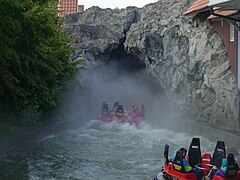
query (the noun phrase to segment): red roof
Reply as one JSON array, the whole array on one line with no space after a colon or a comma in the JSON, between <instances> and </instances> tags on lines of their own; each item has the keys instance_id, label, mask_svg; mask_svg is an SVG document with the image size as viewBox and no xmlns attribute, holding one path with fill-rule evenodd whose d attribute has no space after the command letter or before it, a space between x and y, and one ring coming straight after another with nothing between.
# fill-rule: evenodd
<instances>
[{"instance_id":1,"label":"red roof","mask_svg":"<svg viewBox=\"0 0 240 180\"><path fill-rule=\"evenodd\" d=\"M229 16L237 14L238 10L224 10L220 11L214 11L215 14L217 14L225 16ZM209 19L220 18L217 16L212 15L207 18Z\"/></svg>"},{"instance_id":2,"label":"red roof","mask_svg":"<svg viewBox=\"0 0 240 180\"><path fill-rule=\"evenodd\" d=\"M198 0L192 4L184 13L184 15L192 13L206 8L208 7L209 0Z\"/></svg>"}]
</instances>

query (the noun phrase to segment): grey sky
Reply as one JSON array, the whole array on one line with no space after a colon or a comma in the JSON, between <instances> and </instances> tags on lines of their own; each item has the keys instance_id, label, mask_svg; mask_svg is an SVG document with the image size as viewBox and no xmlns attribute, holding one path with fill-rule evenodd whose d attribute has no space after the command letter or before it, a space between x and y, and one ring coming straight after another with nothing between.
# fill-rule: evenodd
<instances>
[{"instance_id":1,"label":"grey sky","mask_svg":"<svg viewBox=\"0 0 240 180\"><path fill-rule=\"evenodd\" d=\"M78 0L78 4L84 5L85 9L87 9L91 7L92 6L99 6L101 8L116 8L116 7L120 8L124 8L128 6L133 6L142 7L147 4L155 2L157 2L157 0Z\"/></svg>"}]
</instances>

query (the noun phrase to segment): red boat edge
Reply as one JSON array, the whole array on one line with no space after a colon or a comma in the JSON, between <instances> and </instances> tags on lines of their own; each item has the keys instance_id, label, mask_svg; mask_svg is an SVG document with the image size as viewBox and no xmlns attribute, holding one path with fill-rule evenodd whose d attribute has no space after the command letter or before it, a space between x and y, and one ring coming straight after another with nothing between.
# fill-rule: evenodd
<instances>
[{"instance_id":1,"label":"red boat edge","mask_svg":"<svg viewBox=\"0 0 240 180\"><path fill-rule=\"evenodd\" d=\"M110 111L107 103L105 102L102 103L101 111L98 116L98 119L107 122L113 122L111 121L119 122L123 122L138 123L142 122L144 120L145 110L144 105L141 105L141 109L139 109L139 107L135 105L133 105L131 110L128 112L123 110L123 105L120 105L119 102L115 102L113 106Z\"/></svg>"}]
</instances>

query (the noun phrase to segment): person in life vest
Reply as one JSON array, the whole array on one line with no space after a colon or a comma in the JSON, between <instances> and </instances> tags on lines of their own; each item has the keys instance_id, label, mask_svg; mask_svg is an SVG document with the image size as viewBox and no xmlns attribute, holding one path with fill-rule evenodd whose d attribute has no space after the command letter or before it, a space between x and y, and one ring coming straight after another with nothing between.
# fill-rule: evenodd
<instances>
[{"instance_id":1,"label":"person in life vest","mask_svg":"<svg viewBox=\"0 0 240 180\"><path fill-rule=\"evenodd\" d=\"M227 156L226 163L226 165L223 169L225 173L224 177L235 177L237 174L238 169L239 171L239 166L237 162L236 162L233 154L231 153L230 152Z\"/></svg>"},{"instance_id":2,"label":"person in life vest","mask_svg":"<svg viewBox=\"0 0 240 180\"><path fill-rule=\"evenodd\" d=\"M139 109L135 104L134 106L133 104L132 109L128 114L128 119L138 120L138 119L142 117L141 111Z\"/></svg>"},{"instance_id":3,"label":"person in life vest","mask_svg":"<svg viewBox=\"0 0 240 180\"><path fill-rule=\"evenodd\" d=\"M183 165L185 172L194 172L196 174L197 178L197 180L201 180L203 176L202 170L200 170L196 168L194 168L189 165L187 157L186 158L187 150L185 148L181 147L178 151L182 153L183 157L182 155L183 158L182 163L183 161ZM171 160L174 164L176 156L176 155L174 155ZM180 163L179 161L178 163Z\"/></svg>"},{"instance_id":4,"label":"person in life vest","mask_svg":"<svg viewBox=\"0 0 240 180\"><path fill-rule=\"evenodd\" d=\"M212 178L216 175L223 177L228 177L226 178L231 177L229 178L234 177L235 177L238 170L239 170L239 166L235 160L234 155L231 153L229 153L227 157L227 158L222 159L222 165L220 169L215 168L213 167L208 176L208 178L209 180L214 179Z\"/></svg>"},{"instance_id":5,"label":"person in life vest","mask_svg":"<svg viewBox=\"0 0 240 180\"><path fill-rule=\"evenodd\" d=\"M117 108L119 104L119 102L114 102L114 104L110 112L112 116L115 116L116 114Z\"/></svg>"}]
</instances>

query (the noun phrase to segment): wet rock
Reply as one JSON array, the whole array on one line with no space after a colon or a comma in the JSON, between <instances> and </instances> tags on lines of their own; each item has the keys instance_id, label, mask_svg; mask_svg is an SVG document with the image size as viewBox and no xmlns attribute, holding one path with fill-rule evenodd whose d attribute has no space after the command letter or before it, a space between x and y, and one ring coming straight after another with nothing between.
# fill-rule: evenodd
<instances>
[{"instance_id":1,"label":"wet rock","mask_svg":"<svg viewBox=\"0 0 240 180\"><path fill-rule=\"evenodd\" d=\"M164 88L168 96L172 99L173 105L178 116L184 116L189 115L195 120L208 123L215 127L239 132L239 94L235 78L230 69L229 61L224 44L220 36L213 29L210 23L206 20L201 22L196 18L184 16L183 13L191 1L159 0L158 2L147 5L140 9L133 7L119 10L103 9L96 7L91 8L80 14L66 16L63 27L68 32L74 40L73 46L81 48L76 53L74 59L82 57L86 59L87 63L97 65L104 61L109 61L111 52L117 49L124 44L125 51L130 54L137 56L140 61L146 65L146 71L154 76Z\"/></svg>"}]
</instances>

